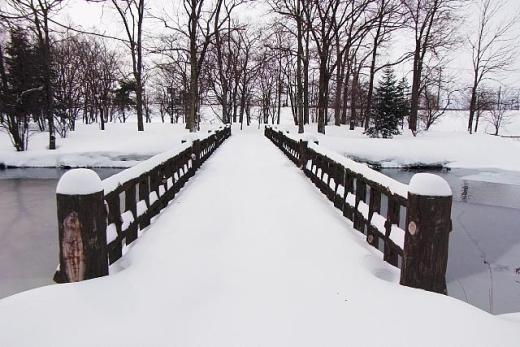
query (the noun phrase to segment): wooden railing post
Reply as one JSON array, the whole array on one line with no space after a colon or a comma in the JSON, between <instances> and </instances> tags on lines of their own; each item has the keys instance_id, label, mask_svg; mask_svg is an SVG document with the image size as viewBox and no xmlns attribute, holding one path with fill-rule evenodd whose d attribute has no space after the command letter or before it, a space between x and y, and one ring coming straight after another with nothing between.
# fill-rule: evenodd
<instances>
[{"instance_id":1,"label":"wooden railing post","mask_svg":"<svg viewBox=\"0 0 520 347\"><path fill-rule=\"evenodd\" d=\"M193 151L192 162L193 171L195 171L199 168L201 160L201 152L200 139L199 141L198 139L193 141L192 148Z\"/></svg>"},{"instance_id":2,"label":"wooden railing post","mask_svg":"<svg viewBox=\"0 0 520 347\"><path fill-rule=\"evenodd\" d=\"M451 229L451 215L452 193L448 184L443 178L431 174L421 173L413 176L409 185L405 240L403 264L401 274L400 283L407 286L424 289L430 291L447 294L446 281L445 277L448 259L449 233Z\"/></svg>"},{"instance_id":3,"label":"wooden railing post","mask_svg":"<svg viewBox=\"0 0 520 347\"><path fill-rule=\"evenodd\" d=\"M94 171L86 169L75 169L69 171L62 176L57 186L57 211L59 235L59 253L60 268L55 275L55 282L75 282L108 275L108 264L106 230L106 215L103 186L99 177Z\"/></svg>"},{"instance_id":4,"label":"wooden railing post","mask_svg":"<svg viewBox=\"0 0 520 347\"><path fill-rule=\"evenodd\" d=\"M304 170L308 160L308 141L306 141L300 140L299 145L299 159L300 161L299 165L302 170Z\"/></svg>"}]
</instances>

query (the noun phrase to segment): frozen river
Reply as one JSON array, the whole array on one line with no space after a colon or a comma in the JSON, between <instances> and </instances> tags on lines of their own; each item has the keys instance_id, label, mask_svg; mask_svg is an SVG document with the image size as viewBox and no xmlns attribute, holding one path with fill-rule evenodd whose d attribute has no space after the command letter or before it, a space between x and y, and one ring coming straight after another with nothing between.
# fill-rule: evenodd
<instances>
[{"instance_id":1,"label":"frozen river","mask_svg":"<svg viewBox=\"0 0 520 347\"><path fill-rule=\"evenodd\" d=\"M491 170L475 170L453 169L449 171L433 172L445 178L451 186L454 196L454 203L452 212L453 230L450 236L450 243L447 279L449 295L470 303L484 310L497 314L515 312L520 312L520 173ZM414 172L388 169L381 172L407 184Z\"/></svg>"},{"instance_id":2,"label":"frozen river","mask_svg":"<svg viewBox=\"0 0 520 347\"><path fill-rule=\"evenodd\" d=\"M456 170L435 172L448 180L454 193L453 223L454 229L450 237L450 253L448 269L448 287L449 295L468 302L487 311L497 314L520 311L520 174L501 171ZM10 169L0 172L0 298L35 287L51 284L58 257L58 236L56 222L55 189L58 179L66 170L46 169ZM383 170L384 173L406 183L414 173L401 170ZM120 170L119 169L97 169L102 179Z\"/></svg>"},{"instance_id":3,"label":"frozen river","mask_svg":"<svg viewBox=\"0 0 520 347\"><path fill-rule=\"evenodd\" d=\"M57 181L66 170L43 168L39 169L11 169L0 171L0 298L29 289L53 283L52 278L58 262L58 239L55 194ZM120 171L119 169L95 169L102 179Z\"/></svg>"}]
</instances>

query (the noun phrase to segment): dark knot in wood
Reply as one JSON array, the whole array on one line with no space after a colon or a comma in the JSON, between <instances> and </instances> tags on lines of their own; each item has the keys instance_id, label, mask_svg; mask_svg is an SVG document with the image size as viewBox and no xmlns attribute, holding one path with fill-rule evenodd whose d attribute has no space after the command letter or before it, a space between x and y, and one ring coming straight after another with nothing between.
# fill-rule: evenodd
<instances>
[{"instance_id":1,"label":"dark knot in wood","mask_svg":"<svg viewBox=\"0 0 520 347\"><path fill-rule=\"evenodd\" d=\"M78 213L72 210L63 221L63 234L62 247L65 264L65 269L64 269L66 276L70 282L75 282L83 280L85 275L85 257L83 247L83 241L81 235L81 224L79 220Z\"/></svg>"}]
</instances>

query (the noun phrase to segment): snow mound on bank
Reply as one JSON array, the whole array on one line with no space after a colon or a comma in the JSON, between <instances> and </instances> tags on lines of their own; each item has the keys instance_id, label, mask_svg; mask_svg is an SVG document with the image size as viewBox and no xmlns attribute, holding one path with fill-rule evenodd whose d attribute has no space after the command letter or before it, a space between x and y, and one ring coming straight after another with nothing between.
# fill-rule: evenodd
<instances>
[{"instance_id":1,"label":"snow mound on bank","mask_svg":"<svg viewBox=\"0 0 520 347\"><path fill-rule=\"evenodd\" d=\"M219 125L201 126L201 131L194 135L190 135L183 124L155 123L146 123L144 132L138 132L136 123L107 123L104 131L100 130L97 124L85 125L78 122L76 131L70 132L67 138L57 138L57 150L47 150L48 140L48 133L36 133L30 138L29 150L22 152L15 152L6 133L0 131L0 163L5 167L106 167L128 168L157 154L183 146L182 140L204 137L209 135L208 130L218 128Z\"/></svg>"}]
</instances>

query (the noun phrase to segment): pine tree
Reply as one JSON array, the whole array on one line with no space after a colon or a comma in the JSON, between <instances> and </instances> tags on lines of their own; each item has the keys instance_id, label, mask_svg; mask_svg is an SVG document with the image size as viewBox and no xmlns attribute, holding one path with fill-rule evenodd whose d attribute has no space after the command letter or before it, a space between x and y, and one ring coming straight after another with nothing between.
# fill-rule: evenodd
<instances>
[{"instance_id":1,"label":"pine tree","mask_svg":"<svg viewBox=\"0 0 520 347\"><path fill-rule=\"evenodd\" d=\"M135 100L131 97L131 93L136 91L136 84L135 80L120 80L119 83L119 88L115 89L113 101L116 106L121 113L123 117L123 122L126 122L126 116L125 111L131 107L135 105Z\"/></svg>"},{"instance_id":2,"label":"pine tree","mask_svg":"<svg viewBox=\"0 0 520 347\"><path fill-rule=\"evenodd\" d=\"M42 100L38 97L41 93L42 84L41 77L41 64L36 47L29 39L26 33L23 29L17 28L10 31L10 40L6 49L6 63L7 81L10 93L15 99L18 108L25 113L29 114L37 112L38 107Z\"/></svg>"},{"instance_id":3,"label":"pine tree","mask_svg":"<svg viewBox=\"0 0 520 347\"><path fill-rule=\"evenodd\" d=\"M403 102L405 99L404 92L399 88L392 68L389 67L384 70L384 75L375 91L373 108L371 118L374 121L366 132L370 137L377 137L390 138L396 135L400 134L399 126L404 114L404 106Z\"/></svg>"},{"instance_id":4,"label":"pine tree","mask_svg":"<svg viewBox=\"0 0 520 347\"><path fill-rule=\"evenodd\" d=\"M39 56L35 45L30 41L26 32L21 28L13 28L10 33L10 40L7 45L6 49L5 64L5 81L3 102L5 110L5 118L2 126L6 129L9 134L13 144L18 151L24 151L27 147L29 124L31 115L34 116L39 112L42 100L41 67Z\"/></svg>"}]
</instances>

